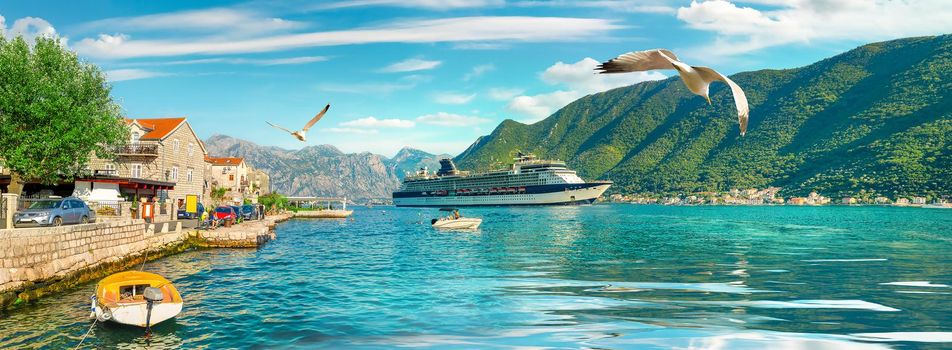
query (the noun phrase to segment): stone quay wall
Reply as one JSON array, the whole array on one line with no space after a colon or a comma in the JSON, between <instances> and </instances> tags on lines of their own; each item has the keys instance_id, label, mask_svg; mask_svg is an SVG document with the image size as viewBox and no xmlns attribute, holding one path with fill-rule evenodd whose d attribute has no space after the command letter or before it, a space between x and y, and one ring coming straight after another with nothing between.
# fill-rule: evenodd
<instances>
[{"instance_id":1,"label":"stone quay wall","mask_svg":"<svg viewBox=\"0 0 952 350\"><path fill-rule=\"evenodd\" d=\"M181 223L176 221L150 224L140 220L130 220L55 227L0 229L0 312L73 287L86 282L102 278L112 273L135 268L144 261L158 258L193 248L209 247L250 248L257 247L275 238L274 229L276 222L287 220L290 215L283 214L269 217L265 220L248 222L228 228L206 231L183 230Z\"/></svg>"},{"instance_id":2,"label":"stone quay wall","mask_svg":"<svg viewBox=\"0 0 952 350\"><path fill-rule=\"evenodd\" d=\"M182 242L187 238L187 234L183 233L180 223L172 222L168 223L148 224L141 220L127 220L119 222L111 222L55 227L8 229L0 230L0 300L9 302L11 292L21 292L51 282L66 279L77 273L104 265L113 264L152 251L159 251ZM0 301L0 310L4 307L4 303Z\"/></svg>"}]
</instances>

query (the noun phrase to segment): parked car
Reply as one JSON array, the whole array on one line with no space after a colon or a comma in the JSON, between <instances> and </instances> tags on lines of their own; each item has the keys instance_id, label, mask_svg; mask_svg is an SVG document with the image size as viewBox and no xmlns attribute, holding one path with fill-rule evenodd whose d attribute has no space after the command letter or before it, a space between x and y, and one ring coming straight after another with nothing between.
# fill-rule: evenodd
<instances>
[{"instance_id":1,"label":"parked car","mask_svg":"<svg viewBox=\"0 0 952 350\"><path fill-rule=\"evenodd\" d=\"M258 219L255 205L248 204L246 205L241 206L241 214L244 220L254 220Z\"/></svg>"},{"instance_id":2,"label":"parked car","mask_svg":"<svg viewBox=\"0 0 952 350\"><path fill-rule=\"evenodd\" d=\"M82 224L95 222L96 216L95 212L88 207L81 199L74 197L61 198L34 201L25 209L17 211L14 216L14 222L15 226L35 225L46 226L60 226L66 224Z\"/></svg>"},{"instance_id":3,"label":"parked car","mask_svg":"<svg viewBox=\"0 0 952 350\"><path fill-rule=\"evenodd\" d=\"M234 211L236 213L237 219L236 217L236 222L240 222L244 220L243 219L241 208L242 207L236 206L230 206Z\"/></svg>"},{"instance_id":4,"label":"parked car","mask_svg":"<svg viewBox=\"0 0 952 350\"><path fill-rule=\"evenodd\" d=\"M214 209L214 218L217 220L229 220L227 219L235 220L237 217L237 215L233 208L229 206L220 206Z\"/></svg>"},{"instance_id":5,"label":"parked car","mask_svg":"<svg viewBox=\"0 0 952 350\"><path fill-rule=\"evenodd\" d=\"M201 212L202 214L205 210L204 204L198 203L197 206L197 211L194 213L190 213L186 212L184 207L179 209L177 213L178 219L197 219L201 217Z\"/></svg>"}]
</instances>

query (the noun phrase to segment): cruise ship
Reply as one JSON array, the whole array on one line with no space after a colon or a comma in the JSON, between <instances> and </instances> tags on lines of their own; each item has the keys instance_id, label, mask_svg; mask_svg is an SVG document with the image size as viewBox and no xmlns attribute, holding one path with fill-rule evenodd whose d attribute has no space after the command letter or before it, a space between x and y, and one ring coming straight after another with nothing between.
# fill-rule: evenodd
<instances>
[{"instance_id":1,"label":"cruise ship","mask_svg":"<svg viewBox=\"0 0 952 350\"><path fill-rule=\"evenodd\" d=\"M607 181L586 182L582 179L562 161L541 160L530 154L519 154L514 163L507 169L474 174L458 170L451 159L440 159L441 168L434 174L424 168L408 176L404 179L400 189L392 194L394 205L408 207L504 206L515 205L552 205L589 204L593 202L613 184Z\"/></svg>"}]
</instances>

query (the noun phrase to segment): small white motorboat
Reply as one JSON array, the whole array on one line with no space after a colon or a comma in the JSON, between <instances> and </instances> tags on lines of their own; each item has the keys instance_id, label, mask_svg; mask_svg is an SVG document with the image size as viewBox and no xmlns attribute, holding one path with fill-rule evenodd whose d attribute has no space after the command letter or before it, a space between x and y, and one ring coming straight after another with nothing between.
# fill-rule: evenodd
<instances>
[{"instance_id":1,"label":"small white motorboat","mask_svg":"<svg viewBox=\"0 0 952 350\"><path fill-rule=\"evenodd\" d=\"M436 219L432 219L431 223L434 228L443 229L464 229L473 230L478 228L482 221L480 218L472 218L462 217L459 213L458 209L452 208L442 208L440 211L450 212L450 215Z\"/></svg>"},{"instance_id":2,"label":"small white motorboat","mask_svg":"<svg viewBox=\"0 0 952 350\"><path fill-rule=\"evenodd\" d=\"M91 313L90 317L94 317L99 321L108 321L146 328L148 333L150 326L172 318L182 311L183 301L180 295L170 281L159 275L140 271L128 271L111 275L103 279L97 284L96 293L92 298Z\"/></svg>"}]
</instances>

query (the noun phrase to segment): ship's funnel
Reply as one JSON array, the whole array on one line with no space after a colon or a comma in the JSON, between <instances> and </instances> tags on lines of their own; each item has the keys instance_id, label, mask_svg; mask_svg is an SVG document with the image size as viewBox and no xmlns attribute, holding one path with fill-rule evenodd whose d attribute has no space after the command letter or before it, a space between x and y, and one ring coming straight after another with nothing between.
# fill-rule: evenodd
<instances>
[{"instance_id":1,"label":"ship's funnel","mask_svg":"<svg viewBox=\"0 0 952 350\"><path fill-rule=\"evenodd\" d=\"M457 175L458 171L455 165L452 160L452 159L446 158L439 160L441 167L437 173L437 176L453 175Z\"/></svg>"}]
</instances>

